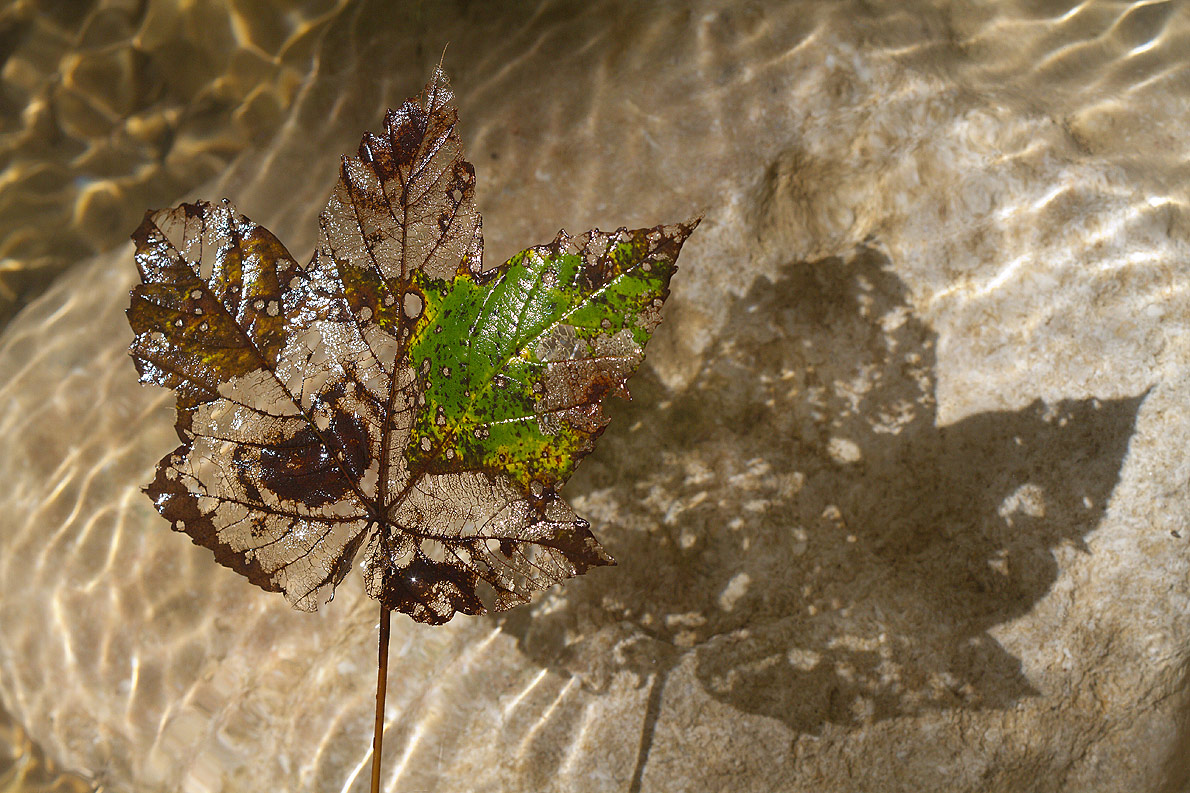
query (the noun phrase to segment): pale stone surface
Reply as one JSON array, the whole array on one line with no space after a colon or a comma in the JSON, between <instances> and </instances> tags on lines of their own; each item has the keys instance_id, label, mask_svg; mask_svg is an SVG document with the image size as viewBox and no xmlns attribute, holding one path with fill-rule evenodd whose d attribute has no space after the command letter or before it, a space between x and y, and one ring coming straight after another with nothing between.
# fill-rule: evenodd
<instances>
[{"instance_id":1,"label":"pale stone surface","mask_svg":"<svg viewBox=\"0 0 1190 793\"><path fill-rule=\"evenodd\" d=\"M526 609L433 629L395 620L386 758L389 791L1178 791L1190 780L1190 536L1186 448L1190 427L1190 307L1185 178L1190 92L1177 80L1190 22L1142 8L1091 2L1074 8L835 4L605 3L449 14L391 38L378 4L343 8L310 41L316 65L271 143L189 197L229 198L305 257L341 153L424 79L446 40L466 144L477 169L490 263L566 228L652 224L705 212L633 395L566 492L621 563L556 588ZM0 696L50 755L117 791L365 790L376 619L354 576L318 616L291 613L281 598L258 592L167 528L138 490L173 442L166 397L135 385L122 312L133 275L126 248L78 266L5 331L1 367Z\"/></svg>"}]
</instances>

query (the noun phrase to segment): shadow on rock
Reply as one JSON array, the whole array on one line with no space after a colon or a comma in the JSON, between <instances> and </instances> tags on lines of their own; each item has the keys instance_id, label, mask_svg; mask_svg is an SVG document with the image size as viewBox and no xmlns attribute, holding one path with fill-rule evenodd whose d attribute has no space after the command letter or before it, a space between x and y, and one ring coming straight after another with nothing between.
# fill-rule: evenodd
<instances>
[{"instance_id":1,"label":"shadow on rock","mask_svg":"<svg viewBox=\"0 0 1190 793\"><path fill-rule=\"evenodd\" d=\"M695 382L681 394L671 394L646 370L632 384L636 400L619 411L612 429L567 491L621 565L568 582L534 605L503 616L503 626L537 662L566 670L596 689L623 668L663 684L665 670L688 652L695 656L699 676L709 694L740 709L780 719L797 731L816 731L826 723L857 724L939 708L1003 707L1033 692L1015 659L987 631L1028 611L1056 580L1055 546L1078 546L1099 521L1115 485L1141 399L1037 402L1021 410L979 414L940 428L934 421L934 334L908 310L905 287L874 250L861 249L848 261L833 259L794 265L778 281L759 283L742 299Z\"/></svg>"}]
</instances>

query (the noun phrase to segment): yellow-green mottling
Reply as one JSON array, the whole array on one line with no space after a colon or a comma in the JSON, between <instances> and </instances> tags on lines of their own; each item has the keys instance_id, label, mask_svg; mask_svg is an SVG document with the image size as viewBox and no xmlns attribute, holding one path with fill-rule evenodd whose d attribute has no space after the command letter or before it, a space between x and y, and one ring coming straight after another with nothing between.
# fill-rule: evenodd
<instances>
[{"instance_id":1,"label":"yellow-green mottling","mask_svg":"<svg viewBox=\"0 0 1190 793\"><path fill-rule=\"evenodd\" d=\"M396 335L400 322L400 308L396 293L373 267L362 267L344 259L336 259L344 296L355 315L366 321L370 321L392 334Z\"/></svg>"},{"instance_id":2,"label":"yellow-green mottling","mask_svg":"<svg viewBox=\"0 0 1190 793\"><path fill-rule=\"evenodd\" d=\"M299 270L285 248L271 233L227 208L201 202L147 217L134 236L138 244L137 262L147 280L134 288L128 318L137 337L132 346L143 379L164 378L164 383L178 389L180 405L190 407L213 397L219 384L261 368L274 366L287 339L283 287ZM218 236L219 244L213 255L208 255L212 272L206 281L173 247L159 227L170 223L199 223L198 218Z\"/></svg>"},{"instance_id":3,"label":"yellow-green mottling","mask_svg":"<svg viewBox=\"0 0 1190 793\"><path fill-rule=\"evenodd\" d=\"M409 363L418 372L424 404L420 408L408 449L411 464L423 464L433 471L500 470L529 490L534 481L547 488L562 484L591 447L604 425L598 405L606 394L620 391L622 380L638 366L657 320L656 306L667 296L669 280L676 268L672 256L646 237L652 230L639 230L591 240L584 250L568 250L560 243L523 250L486 278L462 273L449 282L415 275L414 285L426 302L409 344ZM599 336L609 340L626 330L630 336L619 377L596 376L571 380L551 376L551 366L583 367L583 361L598 361ZM550 355L543 349L552 337L570 340L572 348ZM557 394L559 388L571 388L573 393ZM563 417L549 422L548 415Z\"/></svg>"}]
</instances>

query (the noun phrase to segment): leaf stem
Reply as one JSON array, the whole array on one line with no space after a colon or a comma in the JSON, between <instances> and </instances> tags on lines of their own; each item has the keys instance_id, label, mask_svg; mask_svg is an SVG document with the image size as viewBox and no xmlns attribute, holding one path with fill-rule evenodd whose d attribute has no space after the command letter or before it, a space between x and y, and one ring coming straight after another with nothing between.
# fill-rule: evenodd
<instances>
[{"instance_id":1,"label":"leaf stem","mask_svg":"<svg viewBox=\"0 0 1190 793\"><path fill-rule=\"evenodd\" d=\"M380 793L381 762L387 676L389 635L390 611L388 607L381 603L379 630L378 668L376 692L376 709L374 731L371 782L370 793Z\"/></svg>"}]
</instances>

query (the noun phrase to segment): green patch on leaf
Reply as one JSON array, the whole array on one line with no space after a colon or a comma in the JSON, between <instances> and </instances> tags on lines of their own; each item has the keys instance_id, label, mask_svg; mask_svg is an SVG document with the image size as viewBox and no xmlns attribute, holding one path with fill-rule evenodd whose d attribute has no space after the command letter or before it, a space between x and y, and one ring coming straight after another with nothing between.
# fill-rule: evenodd
<instances>
[{"instance_id":1,"label":"green patch on leaf","mask_svg":"<svg viewBox=\"0 0 1190 793\"><path fill-rule=\"evenodd\" d=\"M466 272L449 281L415 277L413 284L426 303L409 345L409 361L418 375L424 402L408 447L409 459L438 472L483 469L503 472L524 488L554 489L566 480L606 425L601 402L606 395L623 392L624 381L639 365L668 291L677 251L672 241L689 233L689 228L674 227L609 234L593 232L574 240L562 235L554 243L520 252L492 274L479 277Z\"/></svg>"}]
</instances>

